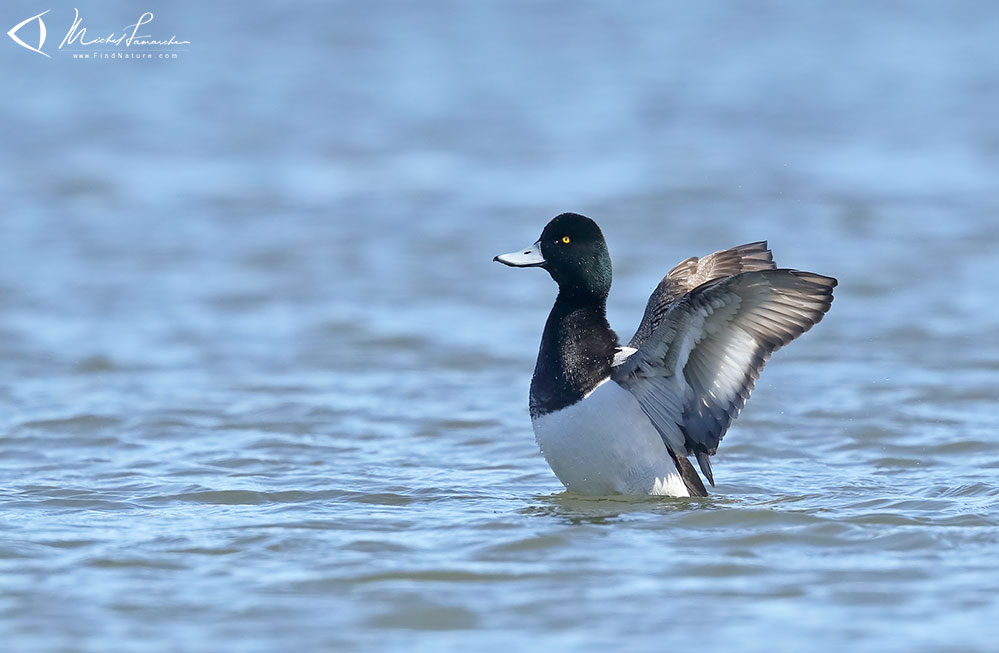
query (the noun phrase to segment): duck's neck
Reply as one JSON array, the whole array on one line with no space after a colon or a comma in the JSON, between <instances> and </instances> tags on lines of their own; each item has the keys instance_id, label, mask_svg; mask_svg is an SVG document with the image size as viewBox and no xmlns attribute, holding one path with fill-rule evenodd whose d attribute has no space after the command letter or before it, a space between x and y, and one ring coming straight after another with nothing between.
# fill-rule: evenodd
<instances>
[{"instance_id":1,"label":"duck's neck","mask_svg":"<svg viewBox=\"0 0 999 653\"><path fill-rule=\"evenodd\" d=\"M531 387L530 400L530 413L535 417L561 409L582 399L609 375L618 341L606 318L606 295L582 294L560 290L545 327Z\"/></svg>"}]
</instances>

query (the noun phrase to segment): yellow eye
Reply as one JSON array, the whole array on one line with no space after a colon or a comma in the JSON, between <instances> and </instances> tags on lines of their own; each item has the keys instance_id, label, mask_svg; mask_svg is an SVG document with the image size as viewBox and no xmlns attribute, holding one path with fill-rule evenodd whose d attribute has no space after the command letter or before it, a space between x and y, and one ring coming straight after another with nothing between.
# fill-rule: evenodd
<instances>
[{"instance_id":1,"label":"yellow eye","mask_svg":"<svg viewBox=\"0 0 999 653\"><path fill-rule=\"evenodd\" d=\"M564 236L565 237L562 237L561 241L566 244L570 243L570 239L568 236Z\"/></svg>"}]
</instances>

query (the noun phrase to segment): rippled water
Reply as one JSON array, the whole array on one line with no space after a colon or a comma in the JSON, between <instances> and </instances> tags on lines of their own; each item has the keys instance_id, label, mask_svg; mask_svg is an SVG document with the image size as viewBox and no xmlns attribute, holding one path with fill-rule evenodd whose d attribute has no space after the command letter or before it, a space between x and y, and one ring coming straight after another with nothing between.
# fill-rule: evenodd
<instances>
[{"instance_id":1,"label":"rippled water","mask_svg":"<svg viewBox=\"0 0 999 653\"><path fill-rule=\"evenodd\" d=\"M785 3L738 5L494 4L298 5L235 11L162 2L156 20L193 43L178 62L78 64L0 44L5 145L0 154L0 456L0 635L9 651L59 650L582 649L990 651L999 636L999 414L999 222L997 10L991 3L881 7ZM528 381L554 288L545 274L492 265L491 256L533 240L549 217L565 209L587 213L602 223L616 265L610 322L628 339L659 276L684 257L767 237L779 263L840 278L833 310L816 329L776 356L715 459L717 487L707 500L587 500L566 495L536 450L526 410ZM87 20L134 21L131 3L101 3ZM21 1L0 11L8 27L41 9Z\"/></svg>"}]
</instances>

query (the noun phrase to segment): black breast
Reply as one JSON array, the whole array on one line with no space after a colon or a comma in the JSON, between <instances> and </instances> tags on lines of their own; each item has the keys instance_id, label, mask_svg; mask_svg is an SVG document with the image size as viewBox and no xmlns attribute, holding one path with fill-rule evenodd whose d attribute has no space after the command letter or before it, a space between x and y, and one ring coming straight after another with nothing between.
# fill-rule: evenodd
<instances>
[{"instance_id":1,"label":"black breast","mask_svg":"<svg viewBox=\"0 0 999 653\"><path fill-rule=\"evenodd\" d=\"M575 404L609 375L617 344L617 336L608 324L603 303L579 303L566 300L560 297L556 302L545 326L538 358L531 385L530 410L532 418Z\"/></svg>"}]
</instances>

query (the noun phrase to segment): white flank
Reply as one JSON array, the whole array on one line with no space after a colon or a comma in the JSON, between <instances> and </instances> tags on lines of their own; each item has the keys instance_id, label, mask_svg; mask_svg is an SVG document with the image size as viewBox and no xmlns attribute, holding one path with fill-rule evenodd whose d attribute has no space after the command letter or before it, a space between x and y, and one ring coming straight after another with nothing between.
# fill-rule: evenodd
<instances>
[{"instance_id":1,"label":"white flank","mask_svg":"<svg viewBox=\"0 0 999 653\"><path fill-rule=\"evenodd\" d=\"M661 437L632 394L613 381L606 380L583 399L570 407L533 419L533 425L537 441L545 458L559 479L569 491L587 496L603 496L616 494L639 495L690 496L681 479Z\"/></svg>"},{"instance_id":2,"label":"white flank","mask_svg":"<svg viewBox=\"0 0 999 653\"><path fill-rule=\"evenodd\" d=\"M612 367L615 367L623 363L633 354L638 350L635 348L624 346L617 346L612 363Z\"/></svg>"}]
</instances>

